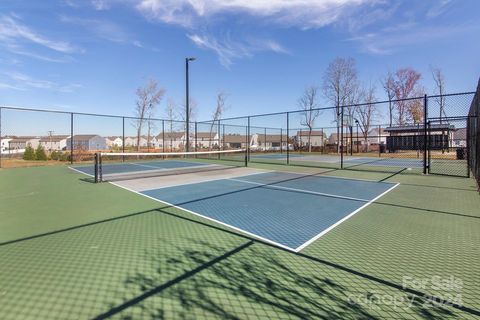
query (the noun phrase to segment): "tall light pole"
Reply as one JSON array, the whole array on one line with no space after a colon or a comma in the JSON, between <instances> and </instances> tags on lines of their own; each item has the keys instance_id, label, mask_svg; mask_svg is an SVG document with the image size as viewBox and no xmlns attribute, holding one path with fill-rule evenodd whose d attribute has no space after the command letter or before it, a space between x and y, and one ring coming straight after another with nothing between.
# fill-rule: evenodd
<instances>
[{"instance_id":1,"label":"tall light pole","mask_svg":"<svg viewBox=\"0 0 480 320\"><path fill-rule=\"evenodd\" d=\"M186 124L186 131L185 129L186 137L186 147L185 149L188 153L189 149L189 142L190 144L189 137L189 118L190 114L189 101L189 62L197 59L194 57L187 57L186 59L185 57L186 71L186 114L185 118Z\"/></svg>"}]
</instances>

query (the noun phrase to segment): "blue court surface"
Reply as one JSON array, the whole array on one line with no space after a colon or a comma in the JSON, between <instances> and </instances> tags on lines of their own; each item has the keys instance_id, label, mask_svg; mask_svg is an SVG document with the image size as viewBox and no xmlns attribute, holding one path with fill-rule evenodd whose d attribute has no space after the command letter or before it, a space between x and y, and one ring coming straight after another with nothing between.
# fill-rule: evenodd
<instances>
[{"instance_id":1,"label":"blue court surface","mask_svg":"<svg viewBox=\"0 0 480 320\"><path fill-rule=\"evenodd\" d=\"M344 164L348 166L364 165L369 166L382 166L406 168L423 168L423 159L404 158L372 157L360 157L344 156ZM308 154L299 154L293 153L288 155L292 161L299 162L303 161L308 162L323 162L340 164L341 161L340 156L336 155ZM264 159L286 161L287 157L286 153L276 153L272 154L251 154L250 158L255 159Z\"/></svg>"},{"instance_id":2,"label":"blue court surface","mask_svg":"<svg viewBox=\"0 0 480 320\"><path fill-rule=\"evenodd\" d=\"M381 196L394 188L397 184L319 176L279 172L269 172L238 177L141 191L143 195L187 210L194 214L204 217L292 251L299 251L306 246Z\"/></svg>"},{"instance_id":3,"label":"blue court surface","mask_svg":"<svg viewBox=\"0 0 480 320\"><path fill-rule=\"evenodd\" d=\"M128 162L116 163L106 163L102 164L102 171L104 175L114 174L129 173L158 170L165 170L179 168L197 167L206 166L210 164L196 162L192 161L192 162L180 160L158 160L156 161ZM85 174L92 176L94 175L94 165L88 166L77 166L71 167L74 169Z\"/></svg>"}]
</instances>

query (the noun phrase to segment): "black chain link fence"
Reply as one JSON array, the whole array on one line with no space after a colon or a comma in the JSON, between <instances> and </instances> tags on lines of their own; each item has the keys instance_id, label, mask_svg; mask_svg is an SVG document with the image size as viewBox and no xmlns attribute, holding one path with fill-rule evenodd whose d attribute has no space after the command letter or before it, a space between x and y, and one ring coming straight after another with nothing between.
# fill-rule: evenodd
<instances>
[{"instance_id":1,"label":"black chain link fence","mask_svg":"<svg viewBox=\"0 0 480 320\"><path fill-rule=\"evenodd\" d=\"M469 157L469 161L470 167L474 177L476 178L477 184L480 188L480 116L480 82L479 80L476 93L470 107L469 114L467 129L467 144Z\"/></svg>"},{"instance_id":2,"label":"black chain link fence","mask_svg":"<svg viewBox=\"0 0 480 320\"><path fill-rule=\"evenodd\" d=\"M471 169L478 179L478 94L464 93L386 101L371 101L352 105L256 115L190 123L189 151L205 151L247 149L249 161L253 163L305 166L332 169L341 169L395 173L399 172L439 174L468 177ZM133 117L28 109L0 106L0 166L7 167L38 165L37 153L46 152L47 163L58 162L93 162L94 152L169 152L186 150L185 122L169 119L142 119ZM30 148L34 150L33 156L26 150Z\"/></svg>"}]
</instances>

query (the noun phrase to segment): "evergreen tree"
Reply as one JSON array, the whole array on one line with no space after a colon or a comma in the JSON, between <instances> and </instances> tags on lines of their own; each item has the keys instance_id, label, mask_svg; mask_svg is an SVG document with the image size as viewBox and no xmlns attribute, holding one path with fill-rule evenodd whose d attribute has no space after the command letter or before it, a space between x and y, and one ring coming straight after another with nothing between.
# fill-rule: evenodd
<instances>
[{"instance_id":1,"label":"evergreen tree","mask_svg":"<svg viewBox=\"0 0 480 320\"><path fill-rule=\"evenodd\" d=\"M39 144L36 150L35 151L35 158L36 160L45 161L47 160L47 156L43 147Z\"/></svg>"},{"instance_id":2,"label":"evergreen tree","mask_svg":"<svg viewBox=\"0 0 480 320\"><path fill-rule=\"evenodd\" d=\"M35 160L35 152L31 145L29 144L28 144L25 149L23 156L23 159L26 160Z\"/></svg>"}]
</instances>

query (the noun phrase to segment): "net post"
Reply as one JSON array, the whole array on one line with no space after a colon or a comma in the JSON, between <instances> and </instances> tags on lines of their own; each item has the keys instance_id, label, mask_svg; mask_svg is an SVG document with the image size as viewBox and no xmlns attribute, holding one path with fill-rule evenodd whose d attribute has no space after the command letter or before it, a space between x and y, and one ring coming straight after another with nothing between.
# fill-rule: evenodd
<instances>
[{"instance_id":1,"label":"net post","mask_svg":"<svg viewBox=\"0 0 480 320\"><path fill-rule=\"evenodd\" d=\"M102 154L100 153L98 153L98 169L99 175L98 180L99 178L99 182L103 182L103 171L102 158Z\"/></svg>"},{"instance_id":2,"label":"net post","mask_svg":"<svg viewBox=\"0 0 480 320\"><path fill-rule=\"evenodd\" d=\"M427 160L428 144L429 140L427 135L428 135L427 125L428 109L428 97L426 93L424 96L424 144L423 165L423 174L427 174L427 170L428 166Z\"/></svg>"},{"instance_id":3,"label":"net post","mask_svg":"<svg viewBox=\"0 0 480 320\"><path fill-rule=\"evenodd\" d=\"M99 183L99 172L98 159L98 155L97 151L94 155L94 179L95 183Z\"/></svg>"},{"instance_id":4,"label":"net post","mask_svg":"<svg viewBox=\"0 0 480 320\"><path fill-rule=\"evenodd\" d=\"M289 112L287 112L286 115L287 116L287 120L286 124L287 126L286 130L287 142L287 151L286 149L287 157L287 164L288 166L290 161L289 158Z\"/></svg>"}]
</instances>

